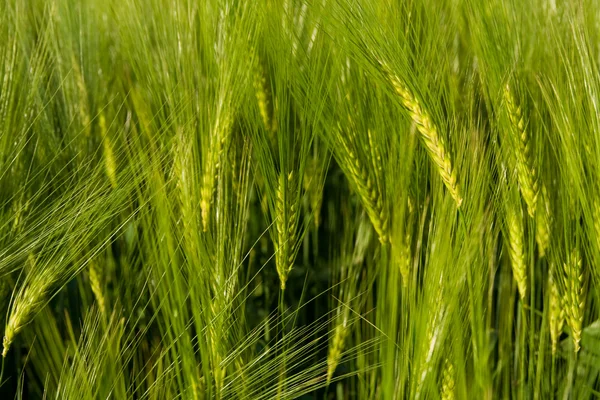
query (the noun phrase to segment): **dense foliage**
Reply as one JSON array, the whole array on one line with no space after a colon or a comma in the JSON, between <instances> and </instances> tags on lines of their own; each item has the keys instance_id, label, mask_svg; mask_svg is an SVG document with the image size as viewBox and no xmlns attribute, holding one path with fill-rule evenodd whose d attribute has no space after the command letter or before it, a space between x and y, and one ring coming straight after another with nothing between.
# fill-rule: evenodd
<instances>
[{"instance_id":1,"label":"dense foliage","mask_svg":"<svg viewBox=\"0 0 600 400\"><path fill-rule=\"evenodd\" d=\"M600 110L600 6L596 0L0 0L0 312L3 316L1 398L36 399L391 399L592 398L600 395Z\"/></svg>"}]
</instances>

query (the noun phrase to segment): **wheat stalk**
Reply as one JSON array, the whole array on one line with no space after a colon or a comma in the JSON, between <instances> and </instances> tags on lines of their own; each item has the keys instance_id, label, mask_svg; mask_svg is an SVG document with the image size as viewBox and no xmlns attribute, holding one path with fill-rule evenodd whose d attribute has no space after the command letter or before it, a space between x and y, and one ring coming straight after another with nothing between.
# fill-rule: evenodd
<instances>
[{"instance_id":1,"label":"wheat stalk","mask_svg":"<svg viewBox=\"0 0 600 400\"><path fill-rule=\"evenodd\" d=\"M516 166L517 173L520 189L528 208L528 213L532 219L535 215L538 194L538 184L535 170L531 156L531 147L528 133L526 129L524 117L521 108L517 103L512 93L509 85L507 83L503 93L504 101L511 125L512 142L515 150Z\"/></svg>"},{"instance_id":2,"label":"wheat stalk","mask_svg":"<svg viewBox=\"0 0 600 400\"><path fill-rule=\"evenodd\" d=\"M575 352L580 351L580 346L585 304L585 284L581 258L577 249L573 249L563 265L564 270L565 288L565 296L564 300L566 320L567 324L571 330Z\"/></svg>"},{"instance_id":3,"label":"wheat stalk","mask_svg":"<svg viewBox=\"0 0 600 400\"><path fill-rule=\"evenodd\" d=\"M400 98L401 102L408 112L412 120L415 124L429 155L436 167L446 187L459 208L463 200L459 186L455 169L453 169L451 157L443 138L438 132L438 128L427 111L424 109L419 101L397 75L393 73L387 64L380 63L387 78Z\"/></svg>"},{"instance_id":4,"label":"wheat stalk","mask_svg":"<svg viewBox=\"0 0 600 400\"><path fill-rule=\"evenodd\" d=\"M506 213L508 232L508 251L514 278L517 283L518 289L521 299L525 299L527 291L527 269L525 257L524 240L524 231L522 213L517 212L514 208L510 207ZM520 205L517 210L521 211Z\"/></svg>"}]
</instances>

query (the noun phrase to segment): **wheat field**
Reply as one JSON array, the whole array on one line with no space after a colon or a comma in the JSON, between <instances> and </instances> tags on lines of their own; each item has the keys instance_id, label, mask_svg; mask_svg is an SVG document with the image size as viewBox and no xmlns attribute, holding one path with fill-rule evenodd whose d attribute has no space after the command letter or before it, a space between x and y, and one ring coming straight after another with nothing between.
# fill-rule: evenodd
<instances>
[{"instance_id":1,"label":"wheat field","mask_svg":"<svg viewBox=\"0 0 600 400\"><path fill-rule=\"evenodd\" d=\"M261 399L599 399L600 393L600 2L589 0L0 0L0 304L2 348L0 398L72 400Z\"/></svg>"}]
</instances>

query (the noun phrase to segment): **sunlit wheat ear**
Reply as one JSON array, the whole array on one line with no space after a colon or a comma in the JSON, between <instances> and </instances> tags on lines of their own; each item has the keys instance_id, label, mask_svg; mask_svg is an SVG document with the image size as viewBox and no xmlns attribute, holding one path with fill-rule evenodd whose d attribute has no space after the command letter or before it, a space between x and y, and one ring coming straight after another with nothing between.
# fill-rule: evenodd
<instances>
[{"instance_id":1,"label":"sunlit wheat ear","mask_svg":"<svg viewBox=\"0 0 600 400\"><path fill-rule=\"evenodd\" d=\"M524 235L523 218L520 206L518 206L516 210L514 207L507 207L506 220L508 231L508 251L514 278L516 282L521 299L525 299L527 292L527 266L525 257L524 240Z\"/></svg>"},{"instance_id":2,"label":"sunlit wheat ear","mask_svg":"<svg viewBox=\"0 0 600 400\"><path fill-rule=\"evenodd\" d=\"M562 334L565 318L564 301L561 295L556 281L554 268L552 266L548 281L549 303L548 305L549 309L549 325L552 347L552 353L556 354L558 342L561 334Z\"/></svg>"},{"instance_id":3,"label":"sunlit wheat ear","mask_svg":"<svg viewBox=\"0 0 600 400\"><path fill-rule=\"evenodd\" d=\"M379 190L379 186L375 183L368 169L361 160L349 141L344 135L339 128L338 136L341 146L338 150L341 154L340 158L340 162L347 173L349 179L357 192L378 235L381 243L386 243L389 239L389 218L385 206L383 195Z\"/></svg>"},{"instance_id":4,"label":"sunlit wheat ear","mask_svg":"<svg viewBox=\"0 0 600 400\"><path fill-rule=\"evenodd\" d=\"M567 324L571 330L575 353L580 350L580 346L584 314L585 298L585 286L584 275L581 258L577 249L573 249L568 256L566 261L563 265L564 271L564 280L565 294L564 301L566 320Z\"/></svg>"},{"instance_id":5,"label":"sunlit wheat ear","mask_svg":"<svg viewBox=\"0 0 600 400\"><path fill-rule=\"evenodd\" d=\"M330 382L342 356L344 350L345 342L348 332L347 318L344 316L341 321L336 326L333 334L333 338L330 343L327 359L327 381L329 385L329 381Z\"/></svg>"},{"instance_id":6,"label":"sunlit wheat ear","mask_svg":"<svg viewBox=\"0 0 600 400\"><path fill-rule=\"evenodd\" d=\"M455 169L453 169L451 157L443 138L438 132L438 128L425 108L423 108L419 101L397 75L396 76L386 64L381 64L387 77L416 126L420 134L422 141L426 148L428 153L450 194L454 199L459 208L463 200L459 186Z\"/></svg>"},{"instance_id":7,"label":"sunlit wheat ear","mask_svg":"<svg viewBox=\"0 0 600 400\"><path fill-rule=\"evenodd\" d=\"M526 127L526 123L520 106L516 101L512 93L509 85L506 85L503 94L505 107L511 124L511 128L509 133L512 137L511 143L514 148L517 174L519 183L520 190L528 208L528 214L533 218L535 214L539 188L536 171L533 164L530 139Z\"/></svg>"},{"instance_id":8,"label":"sunlit wheat ear","mask_svg":"<svg viewBox=\"0 0 600 400\"><path fill-rule=\"evenodd\" d=\"M104 317L106 314L106 302L103 290L103 278L102 271L99 264L95 261L91 261L88 272L89 279L91 288L101 313Z\"/></svg>"},{"instance_id":9,"label":"sunlit wheat ear","mask_svg":"<svg viewBox=\"0 0 600 400\"><path fill-rule=\"evenodd\" d=\"M276 231L275 252L276 250L276 267L280 279L281 289L284 290L286 286L286 281L295 259L297 239L297 225L299 208L295 197L296 185L295 176L294 172L290 172L287 176L281 172L279 178L279 183L277 188L276 209L277 214L275 223Z\"/></svg>"},{"instance_id":10,"label":"sunlit wheat ear","mask_svg":"<svg viewBox=\"0 0 600 400\"><path fill-rule=\"evenodd\" d=\"M11 345L17 335L32 319L35 315L43 306L46 302L53 284L53 280L49 279L35 279L31 284L18 292L12 305L7 324L5 328L5 335L3 341L3 358L7 355Z\"/></svg>"},{"instance_id":11,"label":"sunlit wheat ear","mask_svg":"<svg viewBox=\"0 0 600 400\"><path fill-rule=\"evenodd\" d=\"M104 157L104 161L106 174L113 188L117 188L117 177L116 173L117 169L112 143L107 131L106 120L103 112L101 111L99 112L98 121L99 126L103 147Z\"/></svg>"},{"instance_id":12,"label":"sunlit wheat ear","mask_svg":"<svg viewBox=\"0 0 600 400\"><path fill-rule=\"evenodd\" d=\"M442 377L441 392L440 396L442 400L452 400L456 398L455 393L455 369L453 364L449 359L445 359L443 364Z\"/></svg>"},{"instance_id":13,"label":"sunlit wheat ear","mask_svg":"<svg viewBox=\"0 0 600 400\"><path fill-rule=\"evenodd\" d=\"M552 216L548 194L545 185L542 185L541 193L542 207L537 209L536 216L536 240L540 257L544 257L549 246L552 226Z\"/></svg>"}]
</instances>

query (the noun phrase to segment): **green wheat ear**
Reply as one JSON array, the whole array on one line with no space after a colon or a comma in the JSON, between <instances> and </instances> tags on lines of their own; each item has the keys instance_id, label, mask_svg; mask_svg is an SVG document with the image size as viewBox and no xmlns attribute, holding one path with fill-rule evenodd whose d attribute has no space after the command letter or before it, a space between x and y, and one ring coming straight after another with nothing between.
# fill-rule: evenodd
<instances>
[{"instance_id":1,"label":"green wheat ear","mask_svg":"<svg viewBox=\"0 0 600 400\"><path fill-rule=\"evenodd\" d=\"M581 345L581 336L583 328L583 321L585 309L585 280L581 258L578 251L575 247L567 257L567 259L563 265L564 274L565 296L564 300L566 320L567 324L570 328L575 352L579 352Z\"/></svg>"},{"instance_id":2,"label":"green wheat ear","mask_svg":"<svg viewBox=\"0 0 600 400\"><path fill-rule=\"evenodd\" d=\"M455 375L456 375L454 366L449 359L445 359L443 363L442 378L441 392L441 396L440 396L442 400L453 400L456 398L455 393Z\"/></svg>"},{"instance_id":3,"label":"green wheat ear","mask_svg":"<svg viewBox=\"0 0 600 400\"><path fill-rule=\"evenodd\" d=\"M516 102L510 87L507 83L503 92L504 101L511 125L510 134L512 138L512 142L515 146L514 150L516 162L516 167L520 190L528 208L528 215L533 218L535 215L539 191L537 174L533 164L530 139L526 127L526 123L521 106Z\"/></svg>"},{"instance_id":4,"label":"green wheat ear","mask_svg":"<svg viewBox=\"0 0 600 400\"><path fill-rule=\"evenodd\" d=\"M461 207L463 200L457 178L456 171L453 167L450 154L443 138L439 133L438 128L427 111L409 89L396 74L393 73L390 67L383 63L380 63L384 73L399 97L403 105L408 112L417 129L431 159L450 194L455 200L457 207Z\"/></svg>"},{"instance_id":5,"label":"green wheat ear","mask_svg":"<svg viewBox=\"0 0 600 400\"><path fill-rule=\"evenodd\" d=\"M548 285L549 301L548 305L549 309L549 323L552 348L552 353L556 355L559 339L562 332L565 320L565 314L564 301L559 290L559 288L556 282L554 267L552 265L548 280Z\"/></svg>"},{"instance_id":6,"label":"green wheat ear","mask_svg":"<svg viewBox=\"0 0 600 400\"><path fill-rule=\"evenodd\" d=\"M514 207L509 207L506 214L508 233L508 251L511 262L514 279L515 279L521 299L525 299L527 292L527 265L525 257L524 236L523 218L522 214L515 210ZM522 207L518 206L518 210L520 211Z\"/></svg>"}]
</instances>

